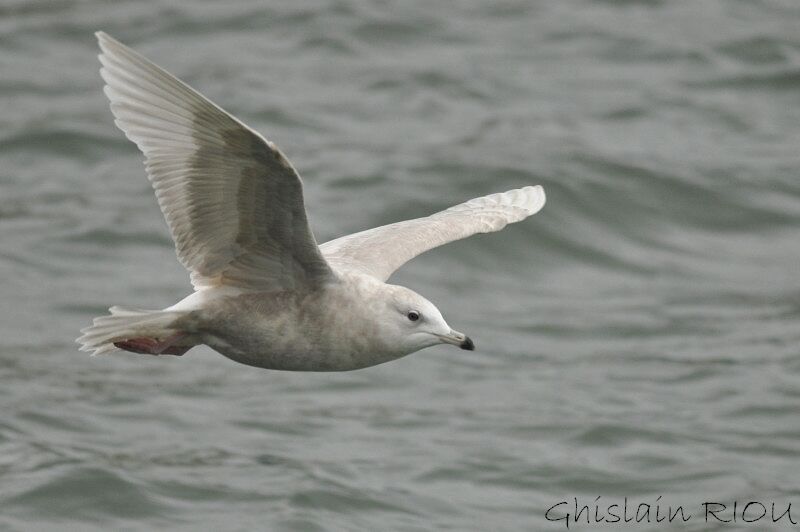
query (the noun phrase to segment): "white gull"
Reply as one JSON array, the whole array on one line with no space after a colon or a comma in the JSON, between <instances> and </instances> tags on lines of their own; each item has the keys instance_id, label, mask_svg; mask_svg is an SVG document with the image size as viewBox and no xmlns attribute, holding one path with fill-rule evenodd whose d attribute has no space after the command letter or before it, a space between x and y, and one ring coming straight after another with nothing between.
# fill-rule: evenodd
<instances>
[{"instance_id":1,"label":"white gull","mask_svg":"<svg viewBox=\"0 0 800 532\"><path fill-rule=\"evenodd\" d=\"M84 351L100 354L120 349L139 353L182 355L195 345L205 344L234 361L262 368L303 371L346 371L376 365L442 342L474 350L472 339L450 328L435 305L408 288L385 283L392 273L410 259L430 249L478 233L493 232L538 212L546 202L542 186L528 186L471 200L424 218L403 221L345 236L318 246L307 222L300 176L275 145L161 68L103 32L98 32L102 79L117 125L144 153L147 173L167 222L181 263L189 270L194 293L163 311L110 307L110 315L97 317L78 340Z\"/></svg>"}]
</instances>

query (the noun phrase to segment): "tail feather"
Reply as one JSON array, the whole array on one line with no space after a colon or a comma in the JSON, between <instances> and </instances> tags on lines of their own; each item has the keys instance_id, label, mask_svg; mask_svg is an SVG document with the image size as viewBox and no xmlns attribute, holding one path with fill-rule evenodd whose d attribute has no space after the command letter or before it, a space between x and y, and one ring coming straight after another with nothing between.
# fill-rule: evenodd
<instances>
[{"instance_id":1,"label":"tail feather","mask_svg":"<svg viewBox=\"0 0 800 532\"><path fill-rule=\"evenodd\" d=\"M174 334L178 330L172 326L178 318L184 316L186 312L136 309L117 306L113 306L109 310L111 314L95 318L92 325L81 330L82 336L75 341L81 345L80 351L90 351L94 355L104 354L118 349L113 343L137 337L164 338Z\"/></svg>"}]
</instances>

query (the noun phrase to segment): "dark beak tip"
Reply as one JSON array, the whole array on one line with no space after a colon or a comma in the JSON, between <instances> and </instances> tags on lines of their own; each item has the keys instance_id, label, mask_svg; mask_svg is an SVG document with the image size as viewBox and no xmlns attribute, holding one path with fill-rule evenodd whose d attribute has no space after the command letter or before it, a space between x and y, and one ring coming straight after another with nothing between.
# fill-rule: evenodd
<instances>
[{"instance_id":1,"label":"dark beak tip","mask_svg":"<svg viewBox=\"0 0 800 532\"><path fill-rule=\"evenodd\" d=\"M474 351L475 349L475 345L471 338L467 337L466 337L464 341L460 344L460 348L465 350Z\"/></svg>"}]
</instances>

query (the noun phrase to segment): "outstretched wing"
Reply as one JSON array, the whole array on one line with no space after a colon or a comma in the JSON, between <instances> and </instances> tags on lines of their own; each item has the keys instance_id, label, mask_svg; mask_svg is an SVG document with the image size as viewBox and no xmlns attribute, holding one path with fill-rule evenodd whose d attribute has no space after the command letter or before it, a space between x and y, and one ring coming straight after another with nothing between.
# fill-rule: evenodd
<instances>
[{"instance_id":1,"label":"outstretched wing","mask_svg":"<svg viewBox=\"0 0 800 532\"><path fill-rule=\"evenodd\" d=\"M147 172L172 235L180 262L190 271L192 283L197 288L219 285L230 285L252 290L295 289L320 283L333 274L316 243L307 221L300 178L292 166L275 145L167 72L103 32L97 34L102 53L99 58L103 66L101 72L116 124L144 152Z\"/></svg>"},{"instance_id":2,"label":"outstretched wing","mask_svg":"<svg viewBox=\"0 0 800 532\"><path fill-rule=\"evenodd\" d=\"M371 229L332 240L320 246L323 254L333 268L338 271L355 271L367 274L384 281L403 264L420 254L438 246L476 234L499 231L508 224L520 221L537 212L544 206L546 199L542 186L529 186L522 188L473 199L427 217L404 221Z\"/></svg>"}]
</instances>

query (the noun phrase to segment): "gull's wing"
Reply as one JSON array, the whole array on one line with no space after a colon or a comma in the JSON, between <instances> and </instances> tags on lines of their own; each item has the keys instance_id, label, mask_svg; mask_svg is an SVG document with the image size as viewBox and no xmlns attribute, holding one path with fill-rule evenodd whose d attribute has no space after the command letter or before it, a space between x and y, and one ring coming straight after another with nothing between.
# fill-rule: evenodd
<instances>
[{"instance_id":1,"label":"gull's wing","mask_svg":"<svg viewBox=\"0 0 800 532\"><path fill-rule=\"evenodd\" d=\"M190 272L193 285L199 288L223 284L254 290L291 289L316 285L333 274L321 253L307 222L300 178L290 163L273 144L178 79L103 32L97 34L102 53L99 58L103 66L101 72L116 124L144 152L147 172L176 245L179 260Z\"/></svg>"},{"instance_id":2,"label":"gull's wing","mask_svg":"<svg viewBox=\"0 0 800 532\"><path fill-rule=\"evenodd\" d=\"M403 264L420 254L438 246L476 234L499 231L508 224L520 221L537 212L544 206L546 198L542 186L530 186L474 199L426 217L404 221L371 229L332 240L320 246L324 256L336 271L354 271L367 274L384 281Z\"/></svg>"}]
</instances>

